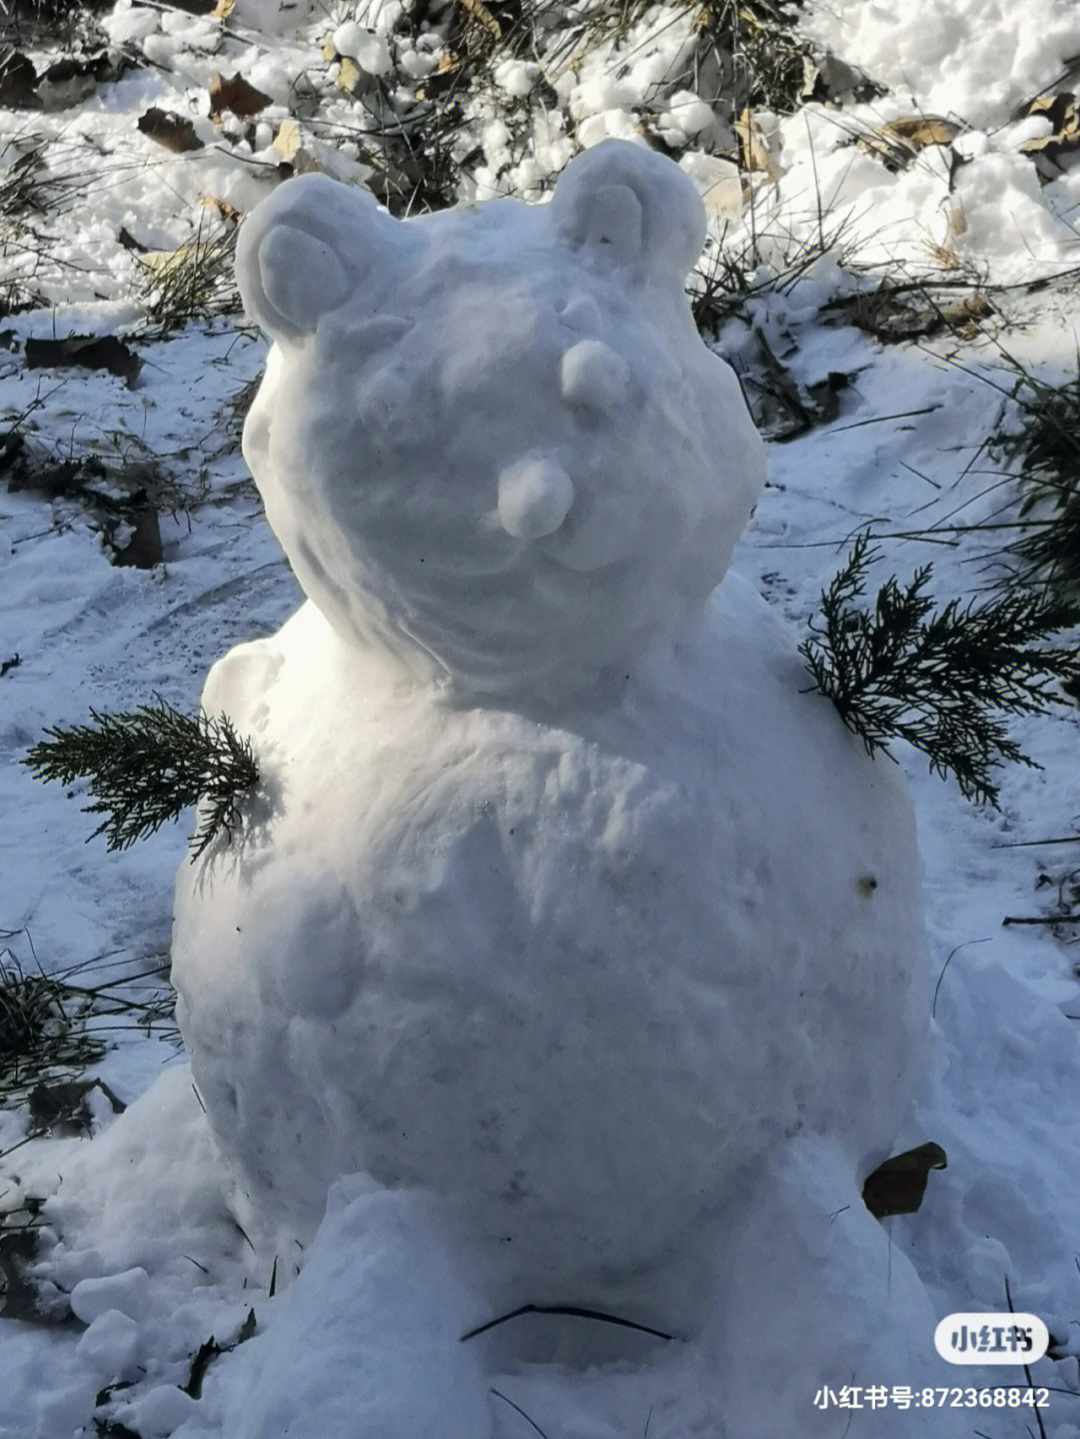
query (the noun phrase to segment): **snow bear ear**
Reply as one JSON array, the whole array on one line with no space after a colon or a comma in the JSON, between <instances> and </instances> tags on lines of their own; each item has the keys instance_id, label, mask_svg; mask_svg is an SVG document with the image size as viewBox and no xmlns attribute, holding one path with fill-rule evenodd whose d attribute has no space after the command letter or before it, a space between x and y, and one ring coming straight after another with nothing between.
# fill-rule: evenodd
<instances>
[{"instance_id":1,"label":"snow bear ear","mask_svg":"<svg viewBox=\"0 0 1080 1439\"><path fill-rule=\"evenodd\" d=\"M322 315L338 307L356 288L381 254L395 247L399 223L380 211L373 197L364 191L315 174L286 181L250 213L239 230L236 260L237 281L246 312L275 339L297 340L314 331Z\"/></svg>"},{"instance_id":2,"label":"snow bear ear","mask_svg":"<svg viewBox=\"0 0 1080 1439\"><path fill-rule=\"evenodd\" d=\"M705 207L692 181L673 162L640 145L609 139L573 158L560 177L551 200L552 217L558 230L576 245L592 246L640 279L680 285L702 251L706 226Z\"/></svg>"}]
</instances>

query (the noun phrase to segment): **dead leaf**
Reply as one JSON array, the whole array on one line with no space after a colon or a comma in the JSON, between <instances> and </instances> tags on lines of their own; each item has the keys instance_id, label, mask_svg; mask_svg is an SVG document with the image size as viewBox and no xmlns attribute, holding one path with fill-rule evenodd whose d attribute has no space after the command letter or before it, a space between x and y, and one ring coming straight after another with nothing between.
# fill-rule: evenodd
<instances>
[{"instance_id":1,"label":"dead leaf","mask_svg":"<svg viewBox=\"0 0 1080 1439\"><path fill-rule=\"evenodd\" d=\"M459 0L459 2L468 15L486 30L494 40L500 39L502 32L498 21L494 15L481 0Z\"/></svg>"},{"instance_id":2,"label":"dead leaf","mask_svg":"<svg viewBox=\"0 0 1080 1439\"><path fill-rule=\"evenodd\" d=\"M800 102L819 101L837 101L850 96L861 103L884 95L884 89L862 72L828 52L803 54L803 85L799 95Z\"/></svg>"},{"instance_id":3,"label":"dead leaf","mask_svg":"<svg viewBox=\"0 0 1080 1439\"><path fill-rule=\"evenodd\" d=\"M215 8L213 12L215 17L221 20L226 20L230 18L235 8L236 0L217 0Z\"/></svg>"},{"instance_id":4,"label":"dead leaf","mask_svg":"<svg viewBox=\"0 0 1080 1439\"><path fill-rule=\"evenodd\" d=\"M1058 177L1063 168L1058 158L1063 154L1080 148L1080 112L1074 92L1064 91L1056 94L1039 96L1023 108L1023 118L1032 115L1044 116L1053 127L1050 133L1028 141L1020 146L1020 152L1033 158L1041 180L1045 183Z\"/></svg>"},{"instance_id":5,"label":"dead leaf","mask_svg":"<svg viewBox=\"0 0 1080 1439\"><path fill-rule=\"evenodd\" d=\"M41 1081L30 1093L28 1103L31 1122L35 1133L40 1135L51 1134L61 1137L75 1137L89 1133L92 1121L90 1111L86 1101L86 1094L92 1087L92 1081L71 1080L48 1084Z\"/></svg>"},{"instance_id":6,"label":"dead leaf","mask_svg":"<svg viewBox=\"0 0 1080 1439\"><path fill-rule=\"evenodd\" d=\"M215 120L226 110L242 120L258 113L271 103L271 97L251 85L238 73L229 78L217 72L209 84L210 117Z\"/></svg>"},{"instance_id":7,"label":"dead leaf","mask_svg":"<svg viewBox=\"0 0 1080 1439\"><path fill-rule=\"evenodd\" d=\"M41 1235L41 1210L43 1201L36 1197L28 1197L19 1208L6 1214L0 1222L0 1312L6 1318L41 1324L76 1325L67 1298L53 1284L34 1280L33 1266L38 1257L38 1246Z\"/></svg>"},{"instance_id":8,"label":"dead leaf","mask_svg":"<svg viewBox=\"0 0 1080 1439\"><path fill-rule=\"evenodd\" d=\"M302 148L302 138L300 128L295 119L289 118L282 123L273 142L273 148L280 155L282 162L291 163Z\"/></svg>"},{"instance_id":9,"label":"dead leaf","mask_svg":"<svg viewBox=\"0 0 1080 1439\"><path fill-rule=\"evenodd\" d=\"M219 1343L214 1336L203 1343L192 1357L187 1382L182 1386L182 1390L194 1399L199 1400L202 1396L203 1383L207 1369L212 1361L222 1354L230 1352L253 1336L256 1330L256 1320L254 1310L250 1308L233 1342Z\"/></svg>"},{"instance_id":10,"label":"dead leaf","mask_svg":"<svg viewBox=\"0 0 1080 1439\"><path fill-rule=\"evenodd\" d=\"M15 108L25 108L34 103L38 76L34 65L27 56L10 48L0 59L0 105Z\"/></svg>"},{"instance_id":11,"label":"dead leaf","mask_svg":"<svg viewBox=\"0 0 1080 1439\"><path fill-rule=\"evenodd\" d=\"M960 298L934 298L927 292L910 299L893 295L887 288L871 293L864 293L831 302L826 308L828 312L842 316L843 320L874 336L883 343L895 343L926 337L944 329L963 335L977 332L978 323L993 313L993 308L983 293L975 291Z\"/></svg>"},{"instance_id":12,"label":"dead leaf","mask_svg":"<svg viewBox=\"0 0 1080 1439\"><path fill-rule=\"evenodd\" d=\"M766 174L770 180L778 179L782 171L769 139L750 109L745 109L734 123L734 127L738 142L740 168L746 172L761 172Z\"/></svg>"},{"instance_id":13,"label":"dead leaf","mask_svg":"<svg viewBox=\"0 0 1080 1439\"><path fill-rule=\"evenodd\" d=\"M50 111L70 108L84 101L95 91L97 82L93 63L69 57L64 57L49 66L38 79L37 94L43 108Z\"/></svg>"},{"instance_id":14,"label":"dead leaf","mask_svg":"<svg viewBox=\"0 0 1080 1439\"><path fill-rule=\"evenodd\" d=\"M115 336L69 336L61 340L27 339L25 356L27 368L44 368L80 367L106 370L127 380L130 385L140 372L142 362L132 350Z\"/></svg>"},{"instance_id":15,"label":"dead leaf","mask_svg":"<svg viewBox=\"0 0 1080 1439\"><path fill-rule=\"evenodd\" d=\"M963 127L942 117L918 115L898 118L856 138L857 145L893 170L905 168L921 149L933 146L950 146Z\"/></svg>"},{"instance_id":16,"label":"dead leaf","mask_svg":"<svg viewBox=\"0 0 1080 1439\"><path fill-rule=\"evenodd\" d=\"M35 1257L37 1240L33 1228L28 1227L11 1231L0 1230L0 1310L5 1318L33 1322L42 1320L37 1291L25 1276L25 1271Z\"/></svg>"},{"instance_id":17,"label":"dead leaf","mask_svg":"<svg viewBox=\"0 0 1080 1439\"><path fill-rule=\"evenodd\" d=\"M99 1079L73 1079L47 1083L43 1081L36 1085L29 1095L28 1105L31 1122L36 1133L68 1136L89 1133L92 1117L86 1101L88 1093L96 1089L101 1091L115 1114L122 1113L126 1107L109 1086Z\"/></svg>"},{"instance_id":18,"label":"dead leaf","mask_svg":"<svg viewBox=\"0 0 1080 1439\"><path fill-rule=\"evenodd\" d=\"M138 119L137 128L149 138L175 152L180 153L203 148L203 143L196 135L191 121L172 112L167 112L152 106Z\"/></svg>"},{"instance_id":19,"label":"dead leaf","mask_svg":"<svg viewBox=\"0 0 1080 1439\"><path fill-rule=\"evenodd\" d=\"M930 1142L886 1160L864 1182L862 1196L867 1208L876 1219L892 1215L916 1212L920 1206L925 1192L929 1170L947 1168L946 1153L940 1145Z\"/></svg>"},{"instance_id":20,"label":"dead leaf","mask_svg":"<svg viewBox=\"0 0 1080 1439\"><path fill-rule=\"evenodd\" d=\"M351 95L364 87L364 83L368 78L353 59L346 57L342 57L339 63L335 82L340 89Z\"/></svg>"},{"instance_id":21,"label":"dead leaf","mask_svg":"<svg viewBox=\"0 0 1080 1439\"><path fill-rule=\"evenodd\" d=\"M239 224L243 217L242 212L228 202L216 196L210 195L202 195L199 200L206 208L214 210L224 219L234 224Z\"/></svg>"},{"instance_id":22,"label":"dead leaf","mask_svg":"<svg viewBox=\"0 0 1080 1439\"><path fill-rule=\"evenodd\" d=\"M1043 115L1051 122L1054 132L1076 131L1077 127L1077 114L1076 95L1070 91L1063 91L1053 94L1042 94L1020 108L1016 118L1026 118L1032 115Z\"/></svg>"},{"instance_id":23,"label":"dead leaf","mask_svg":"<svg viewBox=\"0 0 1080 1439\"><path fill-rule=\"evenodd\" d=\"M826 424L831 423L838 415L840 406L839 394L850 386L851 378L848 374L841 372L829 372L824 379L807 385L805 390L816 410L815 418L817 423Z\"/></svg>"},{"instance_id":24,"label":"dead leaf","mask_svg":"<svg viewBox=\"0 0 1080 1439\"><path fill-rule=\"evenodd\" d=\"M880 134L903 141L915 150L931 146L942 146L951 144L961 130L961 126L949 120L932 116L913 116L894 120L881 127Z\"/></svg>"},{"instance_id":25,"label":"dead leaf","mask_svg":"<svg viewBox=\"0 0 1080 1439\"><path fill-rule=\"evenodd\" d=\"M123 521L110 528L106 526L105 535L112 562L119 567L132 567L142 569L152 569L164 559L158 513L152 504L146 502L129 509Z\"/></svg>"}]
</instances>

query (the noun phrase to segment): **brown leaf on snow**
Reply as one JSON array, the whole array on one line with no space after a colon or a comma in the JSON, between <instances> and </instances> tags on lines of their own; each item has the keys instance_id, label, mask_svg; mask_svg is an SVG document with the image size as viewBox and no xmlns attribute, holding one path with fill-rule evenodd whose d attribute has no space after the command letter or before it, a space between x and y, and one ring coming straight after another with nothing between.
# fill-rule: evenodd
<instances>
[{"instance_id":1,"label":"brown leaf on snow","mask_svg":"<svg viewBox=\"0 0 1080 1439\"><path fill-rule=\"evenodd\" d=\"M886 137L901 140L915 150L936 145L949 145L961 131L961 126L946 119L930 116L913 116L896 119L881 127L879 133Z\"/></svg>"},{"instance_id":2,"label":"brown leaf on snow","mask_svg":"<svg viewBox=\"0 0 1080 1439\"><path fill-rule=\"evenodd\" d=\"M458 0L462 7L473 21L487 31L493 40L500 40L502 32L499 22L494 15L481 0Z\"/></svg>"},{"instance_id":3,"label":"brown leaf on snow","mask_svg":"<svg viewBox=\"0 0 1080 1439\"><path fill-rule=\"evenodd\" d=\"M905 168L920 150L932 146L949 146L961 132L962 126L941 117L917 115L895 119L859 137L855 143L893 170Z\"/></svg>"},{"instance_id":4,"label":"brown leaf on snow","mask_svg":"<svg viewBox=\"0 0 1080 1439\"><path fill-rule=\"evenodd\" d=\"M69 108L81 103L94 92L97 82L94 62L66 56L50 64L38 81L37 95L44 109L52 111Z\"/></svg>"},{"instance_id":5,"label":"brown leaf on snow","mask_svg":"<svg viewBox=\"0 0 1080 1439\"><path fill-rule=\"evenodd\" d=\"M340 61L335 82L339 88L348 94L352 95L364 88L367 78L353 59L349 57L343 57Z\"/></svg>"},{"instance_id":6,"label":"brown leaf on snow","mask_svg":"<svg viewBox=\"0 0 1080 1439\"><path fill-rule=\"evenodd\" d=\"M733 125L738 141L740 169L747 172L764 172L770 180L779 179L781 168L771 139L750 109L744 109Z\"/></svg>"},{"instance_id":7,"label":"brown leaf on snow","mask_svg":"<svg viewBox=\"0 0 1080 1439\"><path fill-rule=\"evenodd\" d=\"M212 79L209 88L211 118L216 119L226 110L241 119L248 118L258 113L271 103L271 97L251 85L238 73L229 78L218 73Z\"/></svg>"},{"instance_id":8,"label":"brown leaf on snow","mask_svg":"<svg viewBox=\"0 0 1080 1439\"><path fill-rule=\"evenodd\" d=\"M273 147L279 154L283 162L292 163L295 158L302 148L302 137L299 125L294 119L290 118L282 123L273 142Z\"/></svg>"},{"instance_id":9,"label":"brown leaf on snow","mask_svg":"<svg viewBox=\"0 0 1080 1439\"><path fill-rule=\"evenodd\" d=\"M216 212L224 219L234 224L239 224L243 216L242 212L228 202L217 196L204 194L200 196L200 202L203 206Z\"/></svg>"},{"instance_id":10,"label":"brown leaf on snow","mask_svg":"<svg viewBox=\"0 0 1080 1439\"><path fill-rule=\"evenodd\" d=\"M925 1192L929 1170L947 1168L945 1149L933 1142L929 1142L886 1160L866 1180L863 1186L862 1196L867 1208L875 1218L882 1218L890 1215L915 1212L919 1209Z\"/></svg>"},{"instance_id":11,"label":"brown leaf on snow","mask_svg":"<svg viewBox=\"0 0 1080 1439\"><path fill-rule=\"evenodd\" d=\"M177 153L203 148L203 142L198 139L191 121L172 112L167 112L152 106L138 119L137 126L139 131L158 143Z\"/></svg>"},{"instance_id":12,"label":"brown leaf on snow","mask_svg":"<svg viewBox=\"0 0 1080 1439\"><path fill-rule=\"evenodd\" d=\"M863 292L828 303L824 311L874 336L884 344L897 343L926 337L944 330L968 338L979 332L980 323L995 313L985 295L978 291L952 298L928 291L900 297L884 288L874 292Z\"/></svg>"},{"instance_id":13,"label":"brown leaf on snow","mask_svg":"<svg viewBox=\"0 0 1080 1439\"><path fill-rule=\"evenodd\" d=\"M1020 152L1033 157L1043 183L1058 177L1062 167L1058 161L1061 154L1080 148L1080 113L1075 93L1063 91L1056 94L1045 94L1037 97L1022 108L1021 118L1036 115L1044 117L1052 127L1050 132L1026 142L1020 146Z\"/></svg>"},{"instance_id":14,"label":"brown leaf on snow","mask_svg":"<svg viewBox=\"0 0 1080 1439\"><path fill-rule=\"evenodd\" d=\"M34 103L37 73L34 65L26 55L14 49L8 49L0 58L0 106L19 108L25 108Z\"/></svg>"},{"instance_id":15,"label":"brown leaf on snow","mask_svg":"<svg viewBox=\"0 0 1080 1439\"><path fill-rule=\"evenodd\" d=\"M137 355L115 336L69 336L63 339L27 339L25 356L27 368L81 367L106 370L113 374L121 376L131 383L139 373L141 362Z\"/></svg>"}]
</instances>

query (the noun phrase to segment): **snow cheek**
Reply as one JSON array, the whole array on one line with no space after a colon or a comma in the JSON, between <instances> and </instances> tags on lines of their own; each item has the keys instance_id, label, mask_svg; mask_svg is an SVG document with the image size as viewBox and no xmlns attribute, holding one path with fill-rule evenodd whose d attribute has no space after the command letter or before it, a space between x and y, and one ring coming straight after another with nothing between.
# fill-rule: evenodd
<instances>
[{"instance_id":1,"label":"snow cheek","mask_svg":"<svg viewBox=\"0 0 1080 1439\"><path fill-rule=\"evenodd\" d=\"M385 368L359 387L357 398L357 413L361 425L380 451L392 450L402 445L415 425L414 413L415 395L404 376L392 368Z\"/></svg>"}]
</instances>

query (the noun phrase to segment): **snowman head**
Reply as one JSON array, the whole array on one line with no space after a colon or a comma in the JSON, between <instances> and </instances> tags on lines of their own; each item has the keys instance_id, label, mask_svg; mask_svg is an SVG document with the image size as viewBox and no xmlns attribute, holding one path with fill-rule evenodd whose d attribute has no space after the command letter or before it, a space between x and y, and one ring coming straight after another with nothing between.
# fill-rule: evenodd
<instances>
[{"instance_id":1,"label":"snowman head","mask_svg":"<svg viewBox=\"0 0 1080 1439\"><path fill-rule=\"evenodd\" d=\"M306 592L345 637L383 646L467 698L543 699L588 691L678 628L718 582L763 481L763 452L731 371L698 339L681 285L704 240L704 215L695 187L675 165L640 146L608 141L571 161L547 205L499 201L402 223L384 214L367 193L315 176L287 182L253 212L240 231L238 277L246 308L275 342L265 380L245 426L244 450L276 531Z\"/></svg>"}]
</instances>

